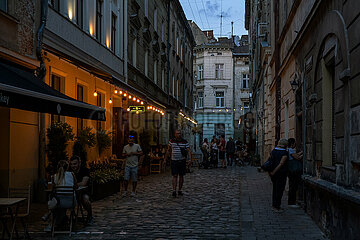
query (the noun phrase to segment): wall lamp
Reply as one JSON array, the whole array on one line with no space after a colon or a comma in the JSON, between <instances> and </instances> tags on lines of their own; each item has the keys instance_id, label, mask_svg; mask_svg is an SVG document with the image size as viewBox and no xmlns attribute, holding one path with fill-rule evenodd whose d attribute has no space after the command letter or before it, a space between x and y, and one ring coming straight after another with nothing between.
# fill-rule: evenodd
<instances>
[{"instance_id":1,"label":"wall lamp","mask_svg":"<svg viewBox=\"0 0 360 240\"><path fill-rule=\"evenodd\" d=\"M295 77L291 82L290 80L290 82L291 87L293 91L294 93L299 85L299 83L296 79L298 78Z\"/></svg>"}]
</instances>

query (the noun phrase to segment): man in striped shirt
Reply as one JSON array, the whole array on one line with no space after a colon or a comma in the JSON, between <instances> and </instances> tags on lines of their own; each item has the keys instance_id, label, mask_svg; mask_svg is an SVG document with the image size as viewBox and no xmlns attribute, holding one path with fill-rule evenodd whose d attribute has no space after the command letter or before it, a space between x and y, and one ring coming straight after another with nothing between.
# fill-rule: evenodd
<instances>
[{"instance_id":1,"label":"man in striped shirt","mask_svg":"<svg viewBox=\"0 0 360 240\"><path fill-rule=\"evenodd\" d=\"M171 161L172 181L172 185L173 191L172 196L176 198L176 195L183 196L182 189L184 180L183 176L185 175L186 171L186 163L187 155L189 158L189 165L192 161L191 151L189 144L186 140L182 138L181 131L176 129L175 134L175 138L171 139L169 143L167 151L165 155L165 160L166 162L168 157L171 153ZM177 183L179 177L179 184L178 191L176 194Z\"/></svg>"}]
</instances>

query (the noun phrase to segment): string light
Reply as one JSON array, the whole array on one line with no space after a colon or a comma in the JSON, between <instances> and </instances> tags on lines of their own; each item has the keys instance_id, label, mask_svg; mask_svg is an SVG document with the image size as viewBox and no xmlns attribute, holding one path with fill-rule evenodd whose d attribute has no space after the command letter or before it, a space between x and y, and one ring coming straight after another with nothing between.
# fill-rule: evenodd
<instances>
[{"instance_id":1,"label":"string light","mask_svg":"<svg viewBox=\"0 0 360 240\"><path fill-rule=\"evenodd\" d=\"M133 98L131 97L133 96L129 95L129 99Z\"/></svg>"},{"instance_id":2,"label":"string light","mask_svg":"<svg viewBox=\"0 0 360 240\"><path fill-rule=\"evenodd\" d=\"M138 104L140 101L138 98L137 100Z\"/></svg>"},{"instance_id":3,"label":"string light","mask_svg":"<svg viewBox=\"0 0 360 240\"><path fill-rule=\"evenodd\" d=\"M119 94L123 94L123 93L120 89Z\"/></svg>"},{"instance_id":4,"label":"string light","mask_svg":"<svg viewBox=\"0 0 360 240\"><path fill-rule=\"evenodd\" d=\"M96 90L95 90L93 95L95 96L93 97L97 97L97 95L98 95Z\"/></svg>"},{"instance_id":5,"label":"string light","mask_svg":"<svg viewBox=\"0 0 360 240\"><path fill-rule=\"evenodd\" d=\"M124 97L128 96L126 95L128 94L124 93Z\"/></svg>"},{"instance_id":6,"label":"string light","mask_svg":"<svg viewBox=\"0 0 360 240\"><path fill-rule=\"evenodd\" d=\"M145 102L141 101L141 105L145 104L143 103Z\"/></svg>"},{"instance_id":7,"label":"string light","mask_svg":"<svg viewBox=\"0 0 360 240\"><path fill-rule=\"evenodd\" d=\"M136 101L136 97L133 97L133 101Z\"/></svg>"},{"instance_id":8,"label":"string light","mask_svg":"<svg viewBox=\"0 0 360 240\"><path fill-rule=\"evenodd\" d=\"M114 93L117 94L118 92L118 90L115 90Z\"/></svg>"},{"instance_id":9,"label":"string light","mask_svg":"<svg viewBox=\"0 0 360 240\"><path fill-rule=\"evenodd\" d=\"M112 99L110 97L109 101L109 104L112 104Z\"/></svg>"},{"instance_id":10,"label":"string light","mask_svg":"<svg viewBox=\"0 0 360 240\"><path fill-rule=\"evenodd\" d=\"M127 108L127 111L130 111L130 108Z\"/></svg>"}]
</instances>

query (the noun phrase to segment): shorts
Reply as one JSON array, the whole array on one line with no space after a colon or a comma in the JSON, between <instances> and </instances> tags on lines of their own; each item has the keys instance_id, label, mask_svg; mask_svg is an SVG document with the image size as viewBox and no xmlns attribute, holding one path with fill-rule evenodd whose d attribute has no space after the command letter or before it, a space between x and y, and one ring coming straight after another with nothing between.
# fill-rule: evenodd
<instances>
[{"instance_id":1,"label":"shorts","mask_svg":"<svg viewBox=\"0 0 360 240\"><path fill-rule=\"evenodd\" d=\"M225 159L225 151L219 151L219 159Z\"/></svg>"},{"instance_id":2,"label":"shorts","mask_svg":"<svg viewBox=\"0 0 360 240\"><path fill-rule=\"evenodd\" d=\"M137 166L135 167L130 167L126 166L125 169L124 180L129 181L130 177L131 176L132 176L132 180L133 182L137 182L138 167Z\"/></svg>"},{"instance_id":3,"label":"shorts","mask_svg":"<svg viewBox=\"0 0 360 240\"><path fill-rule=\"evenodd\" d=\"M186 160L172 160L171 163L171 168L172 176L181 175L179 176L184 176L186 173Z\"/></svg>"}]
</instances>

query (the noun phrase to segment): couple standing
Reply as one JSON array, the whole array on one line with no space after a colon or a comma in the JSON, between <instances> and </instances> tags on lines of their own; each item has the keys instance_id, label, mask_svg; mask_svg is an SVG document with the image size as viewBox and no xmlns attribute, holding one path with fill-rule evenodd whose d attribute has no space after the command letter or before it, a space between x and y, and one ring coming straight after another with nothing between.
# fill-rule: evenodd
<instances>
[{"instance_id":1,"label":"couple standing","mask_svg":"<svg viewBox=\"0 0 360 240\"><path fill-rule=\"evenodd\" d=\"M287 177L289 178L289 182L288 205L291 207L296 207L296 195L298 187L301 181L302 167L302 152L296 153L295 146L296 148L296 142L294 138L290 138L289 140L285 139L280 139L276 147L271 153L271 157L274 163L275 169L269 173L271 180L273 184L272 203L273 210L277 212L281 212L283 210L280 208L282 196L285 188Z\"/></svg>"}]
</instances>

